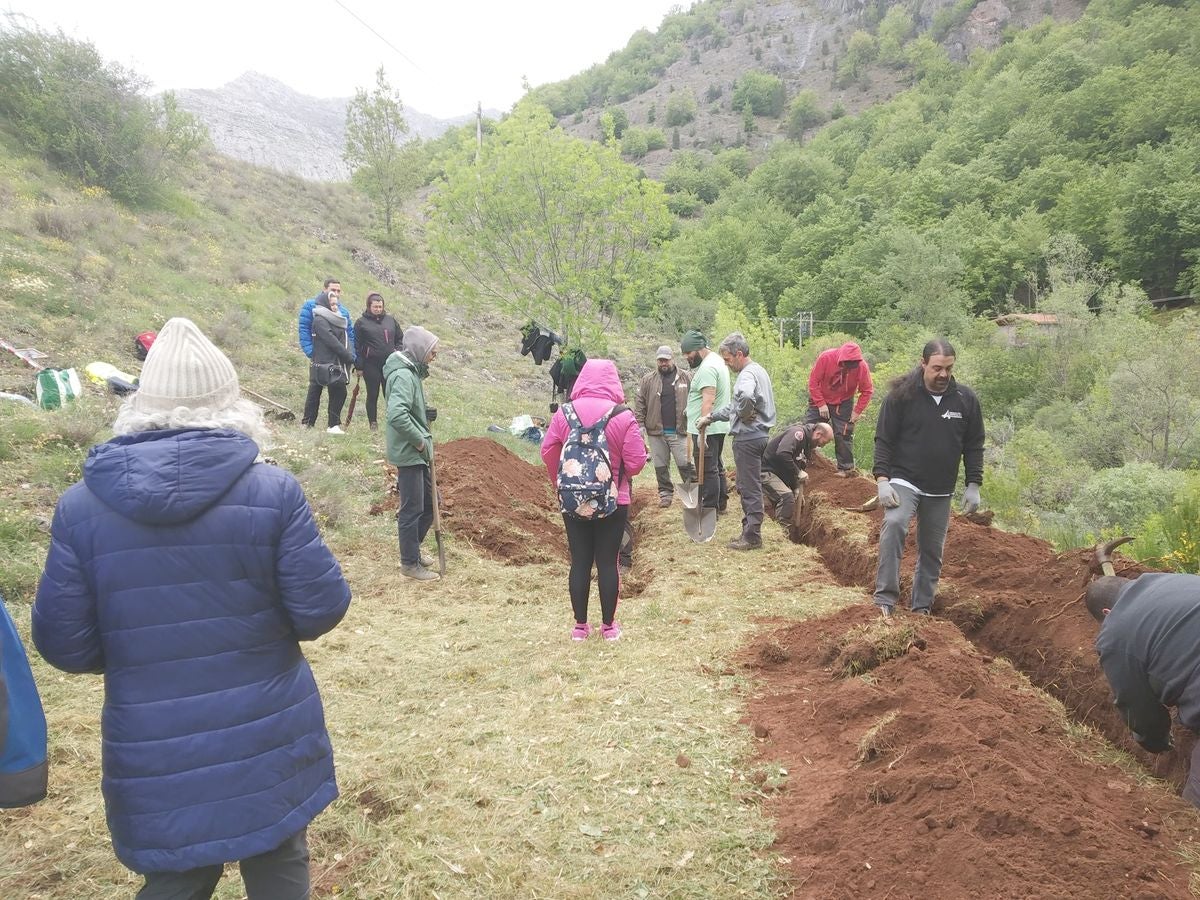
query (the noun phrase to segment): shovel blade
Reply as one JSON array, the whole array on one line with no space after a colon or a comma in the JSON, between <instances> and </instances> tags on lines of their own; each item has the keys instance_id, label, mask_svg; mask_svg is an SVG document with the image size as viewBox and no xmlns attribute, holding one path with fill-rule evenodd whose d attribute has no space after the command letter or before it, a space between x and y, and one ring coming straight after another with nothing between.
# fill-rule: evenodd
<instances>
[{"instance_id":1,"label":"shovel blade","mask_svg":"<svg viewBox=\"0 0 1200 900\"><path fill-rule=\"evenodd\" d=\"M716 532L718 516L715 508L685 508L683 513L685 530L694 543L703 543L712 539Z\"/></svg>"},{"instance_id":2,"label":"shovel blade","mask_svg":"<svg viewBox=\"0 0 1200 900\"><path fill-rule=\"evenodd\" d=\"M699 505L699 496L700 484L696 482L689 482L676 485L676 490L685 509L696 509Z\"/></svg>"}]
</instances>

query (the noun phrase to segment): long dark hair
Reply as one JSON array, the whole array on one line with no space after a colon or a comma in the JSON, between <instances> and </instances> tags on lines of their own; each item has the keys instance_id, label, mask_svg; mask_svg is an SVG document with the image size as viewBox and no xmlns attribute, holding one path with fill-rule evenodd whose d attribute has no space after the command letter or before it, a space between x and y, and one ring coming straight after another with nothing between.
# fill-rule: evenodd
<instances>
[{"instance_id":1,"label":"long dark hair","mask_svg":"<svg viewBox=\"0 0 1200 900\"><path fill-rule=\"evenodd\" d=\"M906 400L911 398L923 383L922 367L918 365L905 373L892 379L888 385L890 395L894 395L899 400ZM926 343L922 351L922 359L926 364L933 355L956 357L956 352L952 345L945 338L935 338Z\"/></svg>"}]
</instances>

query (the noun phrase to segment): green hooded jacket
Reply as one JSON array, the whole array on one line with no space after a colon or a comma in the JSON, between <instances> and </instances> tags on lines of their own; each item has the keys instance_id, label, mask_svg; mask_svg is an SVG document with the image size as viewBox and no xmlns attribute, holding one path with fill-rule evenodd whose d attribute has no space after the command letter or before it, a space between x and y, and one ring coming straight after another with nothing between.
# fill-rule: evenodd
<instances>
[{"instance_id":1,"label":"green hooded jacket","mask_svg":"<svg viewBox=\"0 0 1200 900\"><path fill-rule=\"evenodd\" d=\"M415 363L404 350L389 355L383 369L387 400L386 411L386 457L389 463L398 467L430 464L432 456L432 438L427 417L425 398L421 380L428 371L427 366ZM424 443L423 451L418 452L416 445Z\"/></svg>"}]
</instances>

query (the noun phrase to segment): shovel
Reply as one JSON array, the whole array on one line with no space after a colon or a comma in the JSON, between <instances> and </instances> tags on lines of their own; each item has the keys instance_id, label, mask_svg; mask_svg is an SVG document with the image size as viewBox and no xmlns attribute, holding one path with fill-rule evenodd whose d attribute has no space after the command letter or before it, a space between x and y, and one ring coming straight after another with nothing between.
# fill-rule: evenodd
<instances>
[{"instance_id":1,"label":"shovel","mask_svg":"<svg viewBox=\"0 0 1200 900\"><path fill-rule=\"evenodd\" d=\"M430 465L431 487L433 494L433 507L434 517L433 528L438 552L439 568L439 575L444 577L446 572L446 559L443 538L440 509L440 497L438 491L436 477L436 469L434 461L433 447L430 446Z\"/></svg>"},{"instance_id":2,"label":"shovel","mask_svg":"<svg viewBox=\"0 0 1200 900\"><path fill-rule=\"evenodd\" d=\"M704 479L704 461L706 442L704 429L701 429L698 436L699 444L699 455L697 471L698 482L687 486L694 490L691 505L684 494L681 498L684 505L683 516L685 530L694 543L703 543L712 539L715 534L717 525L717 510L713 508L705 508L701 505L703 496L697 497Z\"/></svg>"},{"instance_id":3,"label":"shovel","mask_svg":"<svg viewBox=\"0 0 1200 900\"><path fill-rule=\"evenodd\" d=\"M694 482L681 482L677 487L677 491L684 509L696 509L700 504L700 482L692 481ZM689 433L687 440L687 458L691 460L691 437Z\"/></svg>"}]
</instances>

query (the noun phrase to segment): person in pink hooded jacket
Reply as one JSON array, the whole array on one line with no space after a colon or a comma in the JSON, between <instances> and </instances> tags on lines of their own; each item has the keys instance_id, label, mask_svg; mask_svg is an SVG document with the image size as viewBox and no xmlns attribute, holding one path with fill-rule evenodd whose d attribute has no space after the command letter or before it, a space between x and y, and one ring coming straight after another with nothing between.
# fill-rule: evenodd
<instances>
[{"instance_id":1,"label":"person in pink hooded jacket","mask_svg":"<svg viewBox=\"0 0 1200 900\"><path fill-rule=\"evenodd\" d=\"M603 518L585 520L563 514L571 558L569 589L575 620L571 636L573 640L583 641L593 632L588 620L588 605L593 564L597 571L602 615L601 636L608 640L619 640L622 631L615 619L619 590L618 553L627 521L632 488L632 478L642 470L647 460L646 449L633 413L626 409L612 416L604 429L612 471L616 473L618 491L616 512ZM603 359L590 359L583 366L571 392L570 402L584 428L593 425L616 405L624 404L625 396L614 362ZM561 407L553 416L542 444L541 455L552 483L556 485L561 452L571 430Z\"/></svg>"}]
</instances>

